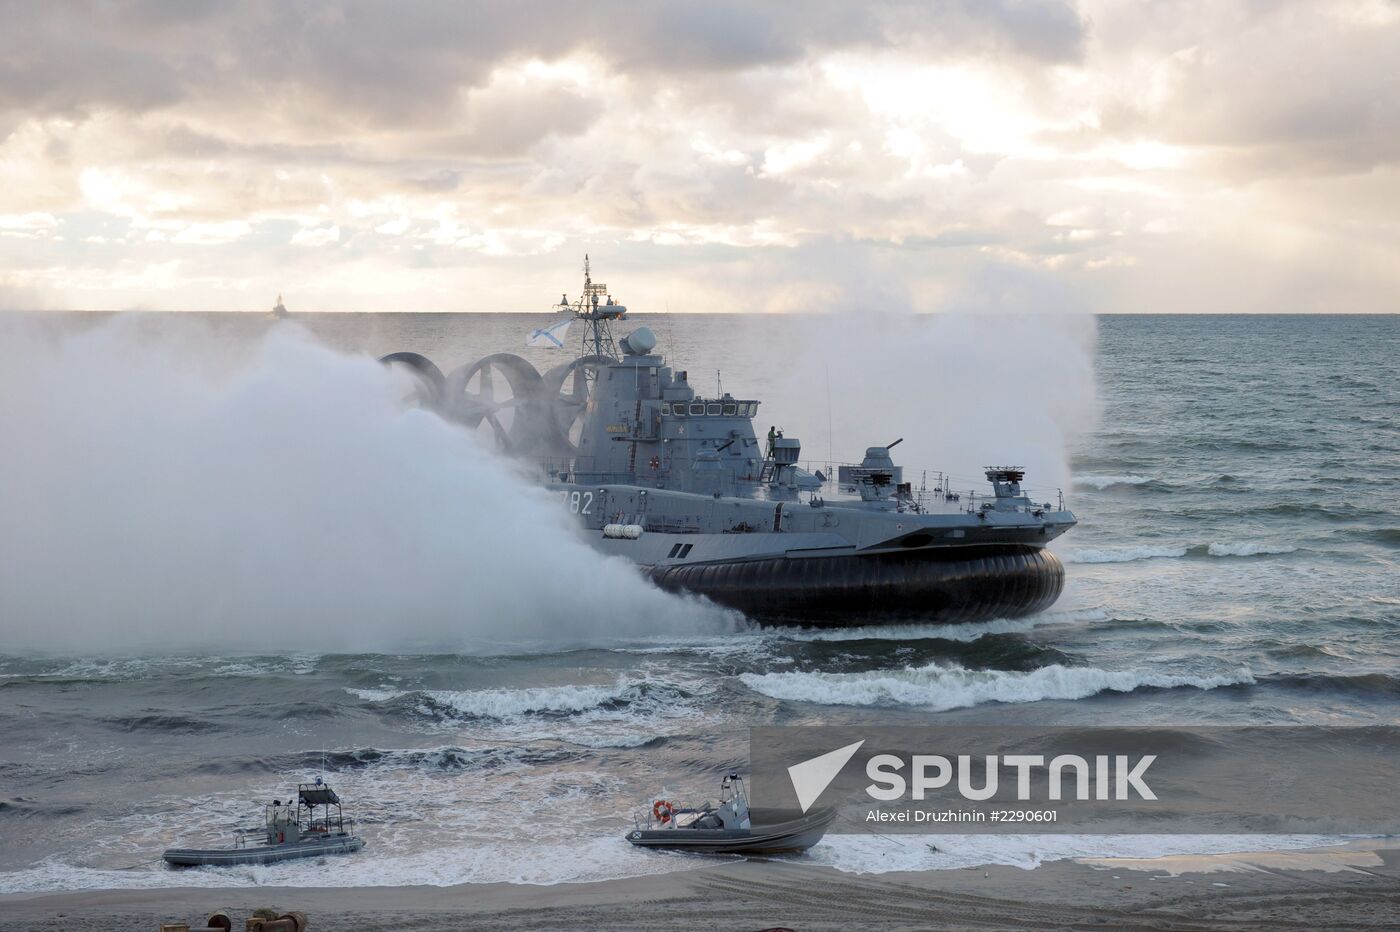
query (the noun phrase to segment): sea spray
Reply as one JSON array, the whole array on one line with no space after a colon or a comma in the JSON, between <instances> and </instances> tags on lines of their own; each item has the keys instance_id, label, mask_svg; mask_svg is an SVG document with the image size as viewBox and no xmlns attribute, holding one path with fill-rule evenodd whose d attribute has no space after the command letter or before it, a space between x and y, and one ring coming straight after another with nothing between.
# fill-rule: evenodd
<instances>
[{"instance_id":1,"label":"sea spray","mask_svg":"<svg viewBox=\"0 0 1400 932\"><path fill-rule=\"evenodd\" d=\"M208 325L124 316L83 331L58 332L20 319L6 320L0 398L0 633L9 648L91 652L317 649L331 651L422 648L470 650L530 640L553 647L639 634L727 631L736 619L705 604L657 592L626 563L599 556L578 539L554 497L526 482L467 433L401 402L409 388L371 358L334 353L294 326L280 323L263 338L239 346Z\"/></svg>"},{"instance_id":2,"label":"sea spray","mask_svg":"<svg viewBox=\"0 0 1400 932\"><path fill-rule=\"evenodd\" d=\"M866 447L904 439L895 461L905 466L905 480L920 484L925 468L947 471L954 489L986 491L983 466L1010 463L1027 468L1026 487L1039 502L1070 486L1069 440L1093 427L1098 409L1094 378L1095 319L1055 282L1018 269L994 266L973 274L942 301L926 307L911 296L865 281L877 278L873 273L844 284L816 306L827 313L802 315L777 360L782 368L764 411L763 425L772 423L804 441L803 459L823 460L829 444L837 461L858 460Z\"/></svg>"}]
</instances>

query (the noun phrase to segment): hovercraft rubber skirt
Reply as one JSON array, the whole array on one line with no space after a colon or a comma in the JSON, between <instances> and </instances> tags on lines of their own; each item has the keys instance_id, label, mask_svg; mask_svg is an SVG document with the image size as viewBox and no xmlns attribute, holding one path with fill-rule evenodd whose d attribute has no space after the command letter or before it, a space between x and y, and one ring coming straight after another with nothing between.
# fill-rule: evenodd
<instances>
[{"instance_id":1,"label":"hovercraft rubber skirt","mask_svg":"<svg viewBox=\"0 0 1400 932\"><path fill-rule=\"evenodd\" d=\"M895 620L934 623L953 623L1018 617L1043 610L1055 602L1063 589L1064 569L1057 556L1042 548L1012 547L934 548L913 552L801 558L775 558L736 562L673 565L650 568L651 579L665 590L694 592L768 623L832 626L861 625Z\"/></svg>"}]
</instances>

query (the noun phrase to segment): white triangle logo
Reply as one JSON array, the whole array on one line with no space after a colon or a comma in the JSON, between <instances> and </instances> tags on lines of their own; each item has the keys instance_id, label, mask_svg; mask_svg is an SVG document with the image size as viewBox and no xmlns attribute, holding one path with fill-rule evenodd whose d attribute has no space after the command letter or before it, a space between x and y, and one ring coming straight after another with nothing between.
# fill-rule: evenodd
<instances>
[{"instance_id":1,"label":"white triangle logo","mask_svg":"<svg viewBox=\"0 0 1400 932\"><path fill-rule=\"evenodd\" d=\"M855 753L864 744L863 740L790 766L788 770L801 810L805 814L835 778Z\"/></svg>"}]
</instances>

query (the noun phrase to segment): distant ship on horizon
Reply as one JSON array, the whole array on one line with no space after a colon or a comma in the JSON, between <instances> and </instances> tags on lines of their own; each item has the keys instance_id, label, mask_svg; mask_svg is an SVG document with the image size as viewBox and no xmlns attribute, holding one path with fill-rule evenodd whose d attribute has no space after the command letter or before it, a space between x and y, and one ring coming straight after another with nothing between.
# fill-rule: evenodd
<instances>
[{"instance_id":1,"label":"distant ship on horizon","mask_svg":"<svg viewBox=\"0 0 1400 932\"><path fill-rule=\"evenodd\" d=\"M272 319L283 319L289 316L289 312L283 302L282 296L279 292L276 305L268 312L268 317Z\"/></svg>"}]
</instances>

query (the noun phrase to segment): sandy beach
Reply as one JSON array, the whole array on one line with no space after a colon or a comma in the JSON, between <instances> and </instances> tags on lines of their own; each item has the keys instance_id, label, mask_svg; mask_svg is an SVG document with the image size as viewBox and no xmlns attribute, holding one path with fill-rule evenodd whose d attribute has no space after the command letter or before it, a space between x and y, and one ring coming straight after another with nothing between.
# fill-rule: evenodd
<instances>
[{"instance_id":1,"label":"sandy beach","mask_svg":"<svg viewBox=\"0 0 1400 932\"><path fill-rule=\"evenodd\" d=\"M491 884L444 887L180 889L9 895L0 897L0 930L155 930L161 921L197 921L215 909L227 910L239 923L257 907L305 911L314 930L597 929L789 928L803 930L874 928L1078 929L1088 927L1150 929L1400 928L1400 851L1389 842L1360 841L1344 847L1287 852L1048 863L1034 870L1000 867L859 876L794 862L754 860L728 863L673 874L594 883L545 886Z\"/></svg>"}]
</instances>

